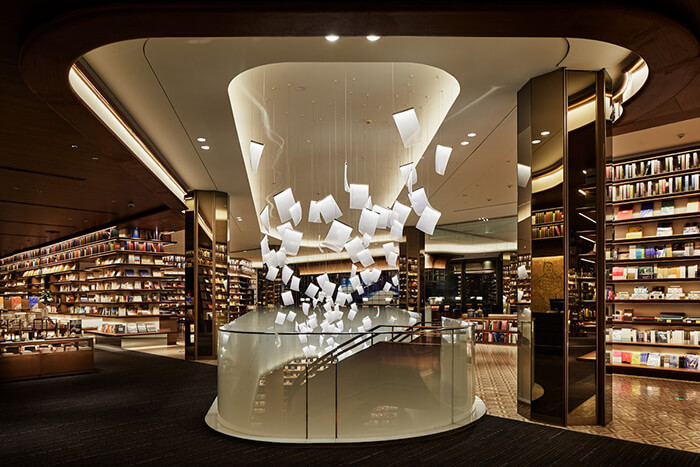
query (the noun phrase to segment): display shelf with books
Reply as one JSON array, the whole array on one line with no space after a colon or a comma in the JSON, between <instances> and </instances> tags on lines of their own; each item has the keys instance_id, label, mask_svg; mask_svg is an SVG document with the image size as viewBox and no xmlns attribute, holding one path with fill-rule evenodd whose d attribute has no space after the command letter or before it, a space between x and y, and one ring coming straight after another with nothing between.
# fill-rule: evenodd
<instances>
[{"instance_id":1,"label":"display shelf with books","mask_svg":"<svg viewBox=\"0 0 700 467\"><path fill-rule=\"evenodd\" d=\"M90 372L94 370L94 340L90 337L62 337L58 338L34 339L18 341L0 341L0 381L10 381Z\"/></svg>"},{"instance_id":2,"label":"display shelf with books","mask_svg":"<svg viewBox=\"0 0 700 467\"><path fill-rule=\"evenodd\" d=\"M606 251L608 276L606 302L608 316L606 332L613 354L608 356L612 371L691 380L700 374L695 367L693 354L700 353L696 340L700 338L700 278L697 271L700 266L700 201L698 179L700 172L697 149L632 158L608 166L608 192L612 207ZM684 363L686 354L690 356L688 369Z\"/></svg>"},{"instance_id":3,"label":"display shelf with books","mask_svg":"<svg viewBox=\"0 0 700 467\"><path fill-rule=\"evenodd\" d=\"M229 320L235 319L253 309L255 305L255 295L252 283L252 278L255 272L250 261L243 259L229 259L229 289L230 305Z\"/></svg>"},{"instance_id":4,"label":"display shelf with books","mask_svg":"<svg viewBox=\"0 0 700 467\"><path fill-rule=\"evenodd\" d=\"M517 345L518 328L517 319L517 315L491 315L484 318L463 318L463 321L470 323L476 323L474 328L475 334L475 342L483 344Z\"/></svg>"},{"instance_id":5,"label":"display shelf with books","mask_svg":"<svg viewBox=\"0 0 700 467\"><path fill-rule=\"evenodd\" d=\"M163 301L161 308L164 312L180 316L185 314L185 276L184 267L185 257L180 255L170 255L163 257L164 266L161 270L162 279L160 280L162 291L161 297Z\"/></svg>"}]
</instances>

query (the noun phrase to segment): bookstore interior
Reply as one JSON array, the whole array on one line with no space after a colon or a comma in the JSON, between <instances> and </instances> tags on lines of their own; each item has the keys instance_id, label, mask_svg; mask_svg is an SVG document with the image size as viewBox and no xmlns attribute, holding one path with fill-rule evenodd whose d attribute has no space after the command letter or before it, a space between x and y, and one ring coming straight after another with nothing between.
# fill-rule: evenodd
<instances>
[{"instance_id":1,"label":"bookstore interior","mask_svg":"<svg viewBox=\"0 0 700 467\"><path fill-rule=\"evenodd\" d=\"M41 66L27 64L24 76L33 91L72 125L86 124L86 140L63 147L50 168L77 207L46 209L48 185L17 156L6 162L22 174L4 180L16 220L0 236L0 385L82 374L86 384L100 367L99 352L122 352L128 359L144 353L217 365L217 397L201 417L211 429L235 437L272 442L333 443L403 439L449 431L477 422L485 413L558 426L612 428L625 411L644 410L644 401L630 402L629 389L668 384L697 406L690 412L679 409L667 424L691 425L700 401L700 127L697 118L625 128L647 93L660 92L644 52L589 39L326 35L303 37L197 37L182 32L169 35L165 24L159 38L92 41L71 61L46 67L68 75L61 89L40 82ZM495 397L485 372L510 373L510 390ZM49 50L62 34L49 32L26 47L25 56ZM78 188L103 161L113 180L90 179L95 196ZM687 445L668 439L648 442L700 453L696 428ZM60 159L82 158L72 173ZM133 191L116 196L121 181ZM507 73L493 63L511 63Z\"/></svg>"}]
</instances>

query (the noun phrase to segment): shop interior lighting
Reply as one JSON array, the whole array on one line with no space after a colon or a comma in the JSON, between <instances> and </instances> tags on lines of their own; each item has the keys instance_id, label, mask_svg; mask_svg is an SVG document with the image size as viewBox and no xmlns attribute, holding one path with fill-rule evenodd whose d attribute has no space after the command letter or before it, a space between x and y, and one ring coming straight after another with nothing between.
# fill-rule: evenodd
<instances>
[{"instance_id":1,"label":"shop interior lighting","mask_svg":"<svg viewBox=\"0 0 700 467\"><path fill-rule=\"evenodd\" d=\"M334 34L330 34L325 36L325 39L330 42L336 42L339 38L339 36Z\"/></svg>"}]
</instances>

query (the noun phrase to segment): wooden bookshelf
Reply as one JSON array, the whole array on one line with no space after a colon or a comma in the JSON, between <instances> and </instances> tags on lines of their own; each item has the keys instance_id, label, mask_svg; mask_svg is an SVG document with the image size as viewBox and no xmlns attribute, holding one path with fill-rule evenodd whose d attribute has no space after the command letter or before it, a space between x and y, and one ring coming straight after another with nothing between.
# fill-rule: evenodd
<instances>
[{"instance_id":1,"label":"wooden bookshelf","mask_svg":"<svg viewBox=\"0 0 700 467\"><path fill-rule=\"evenodd\" d=\"M617 200L607 203L612 215L607 224L606 258L614 257L612 249L618 254L629 254L629 248L638 245L666 245L674 243L694 243L700 241L700 234L682 234L688 223L700 223L700 213L697 206L700 191L695 183L700 172L700 161L697 148L684 151L630 157L624 161L608 165L606 169L608 195L623 185L629 185L632 190L639 192L638 182L644 182L646 188L663 180L672 179L673 193L659 194ZM659 317L662 313L678 313L679 317L700 317L700 300L674 299L614 299L619 292L643 294L652 292L652 287L662 287L662 293L666 294L669 287L681 287L683 293L700 290L700 277L682 277L670 278L652 277L612 280L611 273L613 267L624 266L629 269L639 266L631 275L649 274L649 266L653 267L653 275L670 273L669 267L682 269L673 273L681 276L693 275L692 269L700 263L700 256L655 257L608 260L608 292L606 296L608 344L612 344L614 348L620 346L632 346L641 353L654 352L665 349L673 355L698 354L699 346L686 344L611 341L611 329L630 328L634 333L645 332L683 331L686 336L700 328L700 323L688 322L683 320L623 321L609 319L628 310L634 312L637 307L643 308L639 315ZM650 367L645 365L609 364L614 372L682 379L700 379L700 371L684 368ZM670 235L657 235L657 223L665 223L664 227L670 227ZM642 233L640 238L626 238L633 226ZM682 177L684 192L677 189L675 177ZM612 179L612 175L622 173L635 175ZM622 209L626 209L624 220L617 217ZM642 202L647 215L642 218ZM691 179L685 180L685 176L697 178Z\"/></svg>"}]
</instances>

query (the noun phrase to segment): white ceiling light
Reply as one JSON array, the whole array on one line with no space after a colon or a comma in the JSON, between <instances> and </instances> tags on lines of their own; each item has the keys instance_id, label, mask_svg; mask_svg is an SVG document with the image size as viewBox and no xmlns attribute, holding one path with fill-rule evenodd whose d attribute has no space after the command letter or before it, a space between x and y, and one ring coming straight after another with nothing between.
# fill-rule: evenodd
<instances>
[{"instance_id":1,"label":"white ceiling light","mask_svg":"<svg viewBox=\"0 0 700 467\"><path fill-rule=\"evenodd\" d=\"M380 39L380 36L371 34L366 36L366 39L371 42L374 42Z\"/></svg>"},{"instance_id":2,"label":"white ceiling light","mask_svg":"<svg viewBox=\"0 0 700 467\"><path fill-rule=\"evenodd\" d=\"M199 142L206 142L206 138L203 137L199 137L195 139Z\"/></svg>"},{"instance_id":3,"label":"white ceiling light","mask_svg":"<svg viewBox=\"0 0 700 467\"><path fill-rule=\"evenodd\" d=\"M264 144L252 141L250 143L250 149L249 151L251 167L254 173L257 173L258 168L259 164L264 148Z\"/></svg>"},{"instance_id":4,"label":"white ceiling light","mask_svg":"<svg viewBox=\"0 0 700 467\"><path fill-rule=\"evenodd\" d=\"M463 146L465 146L469 144L469 142L467 141L462 141L460 144Z\"/></svg>"},{"instance_id":5,"label":"white ceiling light","mask_svg":"<svg viewBox=\"0 0 700 467\"><path fill-rule=\"evenodd\" d=\"M440 175L444 175L452 150L452 148L444 146L438 144L436 149L435 158L435 171Z\"/></svg>"},{"instance_id":6,"label":"white ceiling light","mask_svg":"<svg viewBox=\"0 0 700 467\"><path fill-rule=\"evenodd\" d=\"M209 150L210 148L211 147L207 145L203 145L199 147L203 150Z\"/></svg>"},{"instance_id":7,"label":"white ceiling light","mask_svg":"<svg viewBox=\"0 0 700 467\"><path fill-rule=\"evenodd\" d=\"M339 36L334 34L330 34L325 36L325 39L330 42L336 42L339 38Z\"/></svg>"},{"instance_id":8,"label":"white ceiling light","mask_svg":"<svg viewBox=\"0 0 700 467\"><path fill-rule=\"evenodd\" d=\"M472 137L474 137L478 134L474 132L471 132L466 135L471 138Z\"/></svg>"},{"instance_id":9,"label":"white ceiling light","mask_svg":"<svg viewBox=\"0 0 700 467\"><path fill-rule=\"evenodd\" d=\"M540 133L542 137L543 136L548 136L550 133L551 132L546 130L544 131L543 131Z\"/></svg>"},{"instance_id":10,"label":"white ceiling light","mask_svg":"<svg viewBox=\"0 0 700 467\"><path fill-rule=\"evenodd\" d=\"M392 114L404 146L407 148L418 141L420 130L420 126L414 109L412 106L411 108Z\"/></svg>"},{"instance_id":11,"label":"white ceiling light","mask_svg":"<svg viewBox=\"0 0 700 467\"><path fill-rule=\"evenodd\" d=\"M532 144L537 144L541 143L541 140L537 139L533 139L535 140L532 140Z\"/></svg>"}]
</instances>

